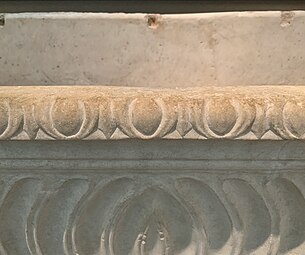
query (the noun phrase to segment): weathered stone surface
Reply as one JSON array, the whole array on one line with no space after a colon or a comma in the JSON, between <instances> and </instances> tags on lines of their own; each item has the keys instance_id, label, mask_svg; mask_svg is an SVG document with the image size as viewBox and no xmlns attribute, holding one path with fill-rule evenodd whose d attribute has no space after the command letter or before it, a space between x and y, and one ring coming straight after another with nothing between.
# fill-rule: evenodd
<instances>
[{"instance_id":1,"label":"weathered stone surface","mask_svg":"<svg viewBox=\"0 0 305 255\"><path fill-rule=\"evenodd\" d=\"M143 139L161 138L166 139L242 139L246 140L271 139L305 139L305 87L272 86L258 87L214 87L179 89L158 89L96 86L92 87L77 86L71 87L64 86L50 87L17 87L12 86L0 88L1 113L0 124L0 139L6 139L27 140L31 139L42 140L57 139L61 140L74 139L84 139L95 140L136 138Z\"/></svg>"},{"instance_id":2,"label":"weathered stone surface","mask_svg":"<svg viewBox=\"0 0 305 255\"><path fill-rule=\"evenodd\" d=\"M7 86L0 86L0 255L227 255L303 255L305 248L305 86L296 86L304 83L304 28L305 12L271 12L267 13L235 13L191 15L60 14L20 14L6 15L0 31L0 83ZM15 86L16 84L79 84L84 86ZM247 86L253 84L274 86ZM295 86L278 86L283 84Z\"/></svg>"},{"instance_id":3,"label":"weathered stone surface","mask_svg":"<svg viewBox=\"0 0 305 255\"><path fill-rule=\"evenodd\" d=\"M119 14L67 13L5 14L5 24L0 27L0 85L39 85L43 84L54 85L77 84L164 87L216 85L291 85L305 84L304 64L305 58L305 12L295 11L291 12L263 12L219 13L176 15Z\"/></svg>"},{"instance_id":4,"label":"weathered stone surface","mask_svg":"<svg viewBox=\"0 0 305 255\"><path fill-rule=\"evenodd\" d=\"M189 255L204 254L224 255L237 251L241 254L254 254L265 255L269 254L302 255L305 248L305 225L304 221L305 209L305 186L304 167L305 143L300 141L223 141L202 140L198 141L178 140L154 141L127 140L123 141L30 141L26 142L14 141L1 141L0 146L0 187L1 191L0 204L0 254L84 255L91 254L115 255L136 254L185 254Z\"/></svg>"}]
</instances>

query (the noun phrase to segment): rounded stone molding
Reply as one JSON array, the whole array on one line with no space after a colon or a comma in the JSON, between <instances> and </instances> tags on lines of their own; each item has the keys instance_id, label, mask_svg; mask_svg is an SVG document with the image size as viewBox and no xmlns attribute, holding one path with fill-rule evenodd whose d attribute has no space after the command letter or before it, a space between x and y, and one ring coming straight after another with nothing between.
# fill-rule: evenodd
<instances>
[{"instance_id":1,"label":"rounded stone molding","mask_svg":"<svg viewBox=\"0 0 305 255\"><path fill-rule=\"evenodd\" d=\"M83 139L96 140L136 138L141 139L241 139L248 140L271 139L305 139L304 103L305 97L305 87L280 86L219 87L213 87L178 89L158 89L94 86L81 86L67 87L63 86L47 87L38 86L26 87L12 87L0 87L0 114L0 139L45 140L53 139L64 140L79 140Z\"/></svg>"}]
</instances>

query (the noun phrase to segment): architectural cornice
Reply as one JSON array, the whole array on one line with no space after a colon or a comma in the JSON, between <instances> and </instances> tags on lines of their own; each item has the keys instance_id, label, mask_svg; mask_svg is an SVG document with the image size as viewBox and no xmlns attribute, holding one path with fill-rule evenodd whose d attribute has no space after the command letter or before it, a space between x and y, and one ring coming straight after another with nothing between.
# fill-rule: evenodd
<instances>
[{"instance_id":1,"label":"architectural cornice","mask_svg":"<svg viewBox=\"0 0 305 255\"><path fill-rule=\"evenodd\" d=\"M94 86L79 86L67 87L63 86L45 87L41 86L15 87L0 87L0 140L12 139L23 140L69 140L80 140L84 139L97 140L135 138L142 139L241 139L248 140L271 139L305 139L305 87L274 86L254 87L213 87L178 89L158 89Z\"/></svg>"}]
</instances>

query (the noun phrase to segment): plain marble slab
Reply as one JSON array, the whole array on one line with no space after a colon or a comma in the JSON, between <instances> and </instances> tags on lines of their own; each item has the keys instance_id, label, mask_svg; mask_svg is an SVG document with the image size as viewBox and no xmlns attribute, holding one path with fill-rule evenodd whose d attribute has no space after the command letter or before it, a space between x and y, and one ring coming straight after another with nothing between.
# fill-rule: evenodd
<instances>
[{"instance_id":1,"label":"plain marble slab","mask_svg":"<svg viewBox=\"0 0 305 255\"><path fill-rule=\"evenodd\" d=\"M78 84L163 87L180 87L214 85L258 85L305 84L304 64L305 60L305 11L271 12L243 12L169 15L83 13L36 13L4 14L4 23L0 28L0 85L53 85Z\"/></svg>"}]
</instances>

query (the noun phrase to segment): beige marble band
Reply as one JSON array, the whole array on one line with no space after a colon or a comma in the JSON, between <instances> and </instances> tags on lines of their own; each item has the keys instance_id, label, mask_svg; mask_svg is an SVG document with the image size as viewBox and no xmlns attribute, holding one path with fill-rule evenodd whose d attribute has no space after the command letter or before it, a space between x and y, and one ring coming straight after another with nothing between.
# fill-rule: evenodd
<instances>
[{"instance_id":1,"label":"beige marble band","mask_svg":"<svg viewBox=\"0 0 305 255\"><path fill-rule=\"evenodd\" d=\"M0 140L7 140L11 139L20 140L64 140L73 139L80 140L84 139L93 140L120 139L130 138L149 139L161 138L166 139L241 139L248 140L271 139L305 139L305 86L290 86L208 87L181 89L156 89L117 87L94 86L58 86L50 87L36 86L12 87L0 87Z\"/></svg>"}]
</instances>

